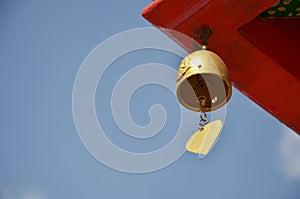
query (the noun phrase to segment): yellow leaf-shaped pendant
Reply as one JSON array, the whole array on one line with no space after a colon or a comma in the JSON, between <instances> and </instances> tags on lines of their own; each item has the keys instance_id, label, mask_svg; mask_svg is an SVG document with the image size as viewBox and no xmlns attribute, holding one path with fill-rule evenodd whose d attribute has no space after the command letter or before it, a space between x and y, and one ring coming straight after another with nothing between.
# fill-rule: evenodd
<instances>
[{"instance_id":1,"label":"yellow leaf-shaped pendant","mask_svg":"<svg viewBox=\"0 0 300 199\"><path fill-rule=\"evenodd\" d=\"M222 128L222 124L221 120L217 120L207 124L202 128L204 129L199 130L190 137L186 144L186 150L193 153L204 155L208 154L211 149L212 148L220 133Z\"/></svg>"}]
</instances>

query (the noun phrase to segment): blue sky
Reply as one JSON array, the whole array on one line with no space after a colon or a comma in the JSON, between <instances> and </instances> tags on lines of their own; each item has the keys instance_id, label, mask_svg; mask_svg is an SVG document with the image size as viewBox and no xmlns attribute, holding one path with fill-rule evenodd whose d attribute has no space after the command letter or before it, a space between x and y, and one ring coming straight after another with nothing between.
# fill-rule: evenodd
<instances>
[{"instance_id":1,"label":"blue sky","mask_svg":"<svg viewBox=\"0 0 300 199\"><path fill-rule=\"evenodd\" d=\"M152 26L140 15L141 9L151 2L143 0L137 1L41 1L14 1L2 0L0 8L0 56L1 60L0 85L1 92L0 115L1 119L0 132L0 199L51 199L70 198L74 199L85 198L187 198L191 197L216 199L221 198L247 198L300 199L300 137L235 89L227 108L226 122L220 139L211 153L206 158L201 160L194 154L186 153L173 164L159 171L143 174L133 174L123 173L109 168L93 158L81 143L74 124L72 112L72 91L77 72L83 60L100 42L117 33L139 27ZM147 85L137 91L130 102L130 111L135 122L144 126L150 121L147 112L152 103L161 103L169 114L165 126L155 141L135 140L123 134L114 122L109 105L111 92L108 88L112 87L118 77L136 65L152 62L165 63L176 69L180 59L173 55L153 50L144 50L127 54L114 62L103 76L104 86L98 86L96 96L96 105L98 118L106 132L112 132L107 136L115 143L129 150L146 151L154 150L172 138L178 125L175 121L178 116L178 103L175 96L163 88L156 85Z\"/></svg>"}]
</instances>

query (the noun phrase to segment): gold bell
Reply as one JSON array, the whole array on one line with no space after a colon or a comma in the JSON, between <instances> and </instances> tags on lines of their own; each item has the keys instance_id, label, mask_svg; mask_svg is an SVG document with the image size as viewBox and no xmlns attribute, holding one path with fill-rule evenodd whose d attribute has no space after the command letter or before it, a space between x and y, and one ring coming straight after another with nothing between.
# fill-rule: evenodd
<instances>
[{"instance_id":1,"label":"gold bell","mask_svg":"<svg viewBox=\"0 0 300 199\"><path fill-rule=\"evenodd\" d=\"M232 87L227 68L225 64L219 56L214 53L203 48L190 54L183 59L180 65L177 76L176 81L177 98L182 105L191 110L198 111L203 111L208 112L219 108L226 104L230 98L232 93Z\"/></svg>"}]
</instances>

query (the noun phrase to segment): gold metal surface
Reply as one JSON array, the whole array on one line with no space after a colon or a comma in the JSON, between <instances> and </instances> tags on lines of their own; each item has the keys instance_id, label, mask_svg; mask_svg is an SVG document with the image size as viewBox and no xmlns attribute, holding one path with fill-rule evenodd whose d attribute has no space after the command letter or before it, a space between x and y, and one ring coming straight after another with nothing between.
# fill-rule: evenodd
<instances>
[{"instance_id":1,"label":"gold metal surface","mask_svg":"<svg viewBox=\"0 0 300 199\"><path fill-rule=\"evenodd\" d=\"M221 120L217 120L212 122L205 125L202 130L199 130L190 137L186 144L186 150L193 153L204 155L208 154L211 149L216 141L221 131L222 125L222 124Z\"/></svg>"},{"instance_id":2,"label":"gold metal surface","mask_svg":"<svg viewBox=\"0 0 300 199\"><path fill-rule=\"evenodd\" d=\"M220 57L214 53L210 51L206 50L200 50L192 53L185 57L182 61L179 68L176 80L176 87L177 97L180 103L187 108L191 110L198 111L202 110L208 112L216 109L226 104L226 102L230 99L232 91L231 83L226 66Z\"/></svg>"}]
</instances>

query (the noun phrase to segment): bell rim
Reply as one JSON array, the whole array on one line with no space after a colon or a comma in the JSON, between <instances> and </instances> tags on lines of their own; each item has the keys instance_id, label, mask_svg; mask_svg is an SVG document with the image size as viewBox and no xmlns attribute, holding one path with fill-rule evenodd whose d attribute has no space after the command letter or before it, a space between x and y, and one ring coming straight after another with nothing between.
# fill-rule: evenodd
<instances>
[{"instance_id":1,"label":"bell rim","mask_svg":"<svg viewBox=\"0 0 300 199\"><path fill-rule=\"evenodd\" d=\"M223 100L222 102L215 106L209 107L211 108L201 107L197 107L191 106L185 102L185 101L181 99L183 98L179 98L180 94L179 96L180 89L177 88L181 88L180 87L182 81L183 83L184 79L180 79L180 80L176 82L178 86L176 86L176 92L177 98L180 103L181 104L186 108L193 111L200 112L201 110L207 112L209 112L220 108L224 106L230 99L232 95L232 86L231 82L225 79L221 79L226 83L227 88L228 86L228 91L226 96L226 100Z\"/></svg>"}]
</instances>

